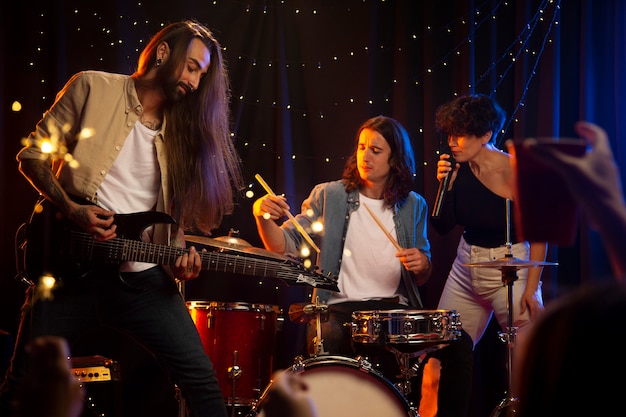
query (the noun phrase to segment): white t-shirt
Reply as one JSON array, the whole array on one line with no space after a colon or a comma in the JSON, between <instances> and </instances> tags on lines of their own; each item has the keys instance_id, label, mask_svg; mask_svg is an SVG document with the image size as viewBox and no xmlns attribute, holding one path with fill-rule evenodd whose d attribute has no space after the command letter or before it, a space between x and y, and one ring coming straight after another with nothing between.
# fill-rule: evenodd
<instances>
[{"instance_id":1,"label":"white t-shirt","mask_svg":"<svg viewBox=\"0 0 626 417\"><path fill-rule=\"evenodd\" d=\"M160 185L160 172L154 142L157 132L148 128L137 120L110 170L105 177L98 191L98 203L103 207L121 214L126 214L152 210L156 206ZM151 268L155 264L138 262L124 262L119 269L124 272L139 271ZM149 226L142 234L142 240L150 242L152 238L153 227ZM140 237L129 236L128 239L136 239Z\"/></svg>"},{"instance_id":2,"label":"white t-shirt","mask_svg":"<svg viewBox=\"0 0 626 417\"><path fill-rule=\"evenodd\" d=\"M402 265L399 259L395 257L397 250L374 219L362 204L366 204L393 237L397 239L392 209L384 207L384 200L375 200L360 194L360 207L351 213L342 258L341 268L338 277L338 286L340 291L332 294L328 302L330 304L347 301L359 301L400 296L400 302L406 303L406 297L399 295L398 288L400 283Z\"/></svg>"}]
</instances>

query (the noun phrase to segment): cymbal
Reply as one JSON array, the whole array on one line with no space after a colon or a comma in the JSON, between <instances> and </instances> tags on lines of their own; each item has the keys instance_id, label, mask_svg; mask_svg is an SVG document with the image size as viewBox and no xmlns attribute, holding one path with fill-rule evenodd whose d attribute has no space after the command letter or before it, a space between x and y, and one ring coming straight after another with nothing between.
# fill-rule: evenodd
<instances>
[{"instance_id":1,"label":"cymbal","mask_svg":"<svg viewBox=\"0 0 626 417\"><path fill-rule=\"evenodd\" d=\"M243 248L242 252L247 254L258 255L263 257L270 258L278 260L288 260L292 262L295 260L284 255L283 255L260 248L251 246Z\"/></svg>"},{"instance_id":2,"label":"cymbal","mask_svg":"<svg viewBox=\"0 0 626 417\"><path fill-rule=\"evenodd\" d=\"M252 245L244 240L240 238L232 236L222 236L214 238L210 237L193 235L185 235L185 240L188 242L198 243L202 245L213 246L220 248L238 248L251 247Z\"/></svg>"},{"instance_id":3,"label":"cymbal","mask_svg":"<svg viewBox=\"0 0 626 417\"><path fill-rule=\"evenodd\" d=\"M525 260L513 257L509 257L505 256L505 257L490 261L479 262L464 264L464 266L473 267L498 268L514 268L518 269L527 268L531 268L545 266L555 266L559 263L551 262L544 262Z\"/></svg>"},{"instance_id":4,"label":"cymbal","mask_svg":"<svg viewBox=\"0 0 626 417\"><path fill-rule=\"evenodd\" d=\"M226 236L214 238L210 238L205 236L191 235L185 235L185 240L190 243L194 244L198 244L215 248L222 250L232 251L274 259L281 260L289 260L290 258L264 249L255 247L246 241L238 237Z\"/></svg>"},{"instance_id":5,"label":"cymbal","mask_svg":"<svg viewBox=\"0 0 626 417\"><path fill-rule=\"evenodd\" d=\"M189 242L210 246L228 249L242 249L245 247L252 247L252 245L246 241L237 237L225 236L215 238L211 238L203 236L193 235L185 235L185 240Z\"/></svg>"}]
</instances>

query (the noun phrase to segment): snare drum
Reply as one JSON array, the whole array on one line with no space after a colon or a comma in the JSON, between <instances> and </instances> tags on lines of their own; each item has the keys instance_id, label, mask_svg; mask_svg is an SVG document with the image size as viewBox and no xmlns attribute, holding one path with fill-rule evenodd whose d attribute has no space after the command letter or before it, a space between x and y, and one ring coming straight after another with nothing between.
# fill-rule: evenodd
<instances>
[{"instance_id":1,"label":"snare drum","mask_svg":"<svg viewBox=\"0 0 626 417\"><path fill-rule=\"evenodd\" d=\"M263 389L269 382L273 369L277 331L281 312L279 306L271 305L242 303L190 301L187 306L198 331L205 351L212 361L221 390L229 406L248 406L258 399Z\"/></svg>"},{"instance_id":2,"label":"snare drum","mask_svg":"<svg viewBox=\"0 0 626 417\"><path fill-rule=\"evenodd\" d=\"M395 310L383 310L355 311L352 315L352 340L356 343L366 344L391 345L399 350L408 351L415 351L428 350L428 348L446 344L459 338L461 330L460 314L453 310L407 310L397 309Z\"/></svg>"},{"instance_id":3,"label":"snare drum","mask_svg":"<svg viewBox=\"0 0 626 417\"><path fill-rule=\"evenodd\" d=\"M320 356L304 360L297 358L293 366L285 371L299 373L307 385L319 417L344 417L349 416L370 417L417 417L418 413L411 407L397 388L373 369L367 361L335 356ZM262 407L264 399L271 388L270 384L259 401L253 407L248 417L264 416Z\"/></svg>"}]
</instances>

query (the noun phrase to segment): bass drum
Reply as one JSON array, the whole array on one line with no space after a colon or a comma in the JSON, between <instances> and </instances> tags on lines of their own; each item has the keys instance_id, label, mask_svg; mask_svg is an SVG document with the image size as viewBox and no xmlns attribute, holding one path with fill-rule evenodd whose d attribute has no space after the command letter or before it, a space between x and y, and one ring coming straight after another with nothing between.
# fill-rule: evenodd
<instances>
[{"instance_id":1,"label":"bass drum","mask_svg":"<svg viewBox=\"0 0 626 417\"><path fill-rule=\"evenodd\" d=\"M371 417L418 417L418 413L409 404L401 393L392 383L387 380L366 361L337 356L320 356L303 360L299 357L295 360L293 365L284 372L293 372L300 375L307 384L319 417L344 417L348 416ZM263 409L263 401L272 387L271 382L257 403L253 405L248 417L264 416Z\"/></svg>"}]
</instances>

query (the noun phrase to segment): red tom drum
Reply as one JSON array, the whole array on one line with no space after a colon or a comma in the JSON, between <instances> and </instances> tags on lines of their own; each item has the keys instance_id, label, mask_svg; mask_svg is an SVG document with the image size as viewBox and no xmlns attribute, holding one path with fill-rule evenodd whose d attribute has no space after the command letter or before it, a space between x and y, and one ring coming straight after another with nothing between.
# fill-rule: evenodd
<instances>
[{"instance_id":1,"label":"red tom drum","mask_svg":"<svg viewBox=\"0 0 626 417\"><path fill-rule=\"evenodd\" d=\"M213 363L221 390L228 406L248 406L258 400L264 388L269 382L273 371L278 321L282 320L280 306L237 302L188 301L187 306L198 331L205 351Z\"/></svg>"}]
</instances>

